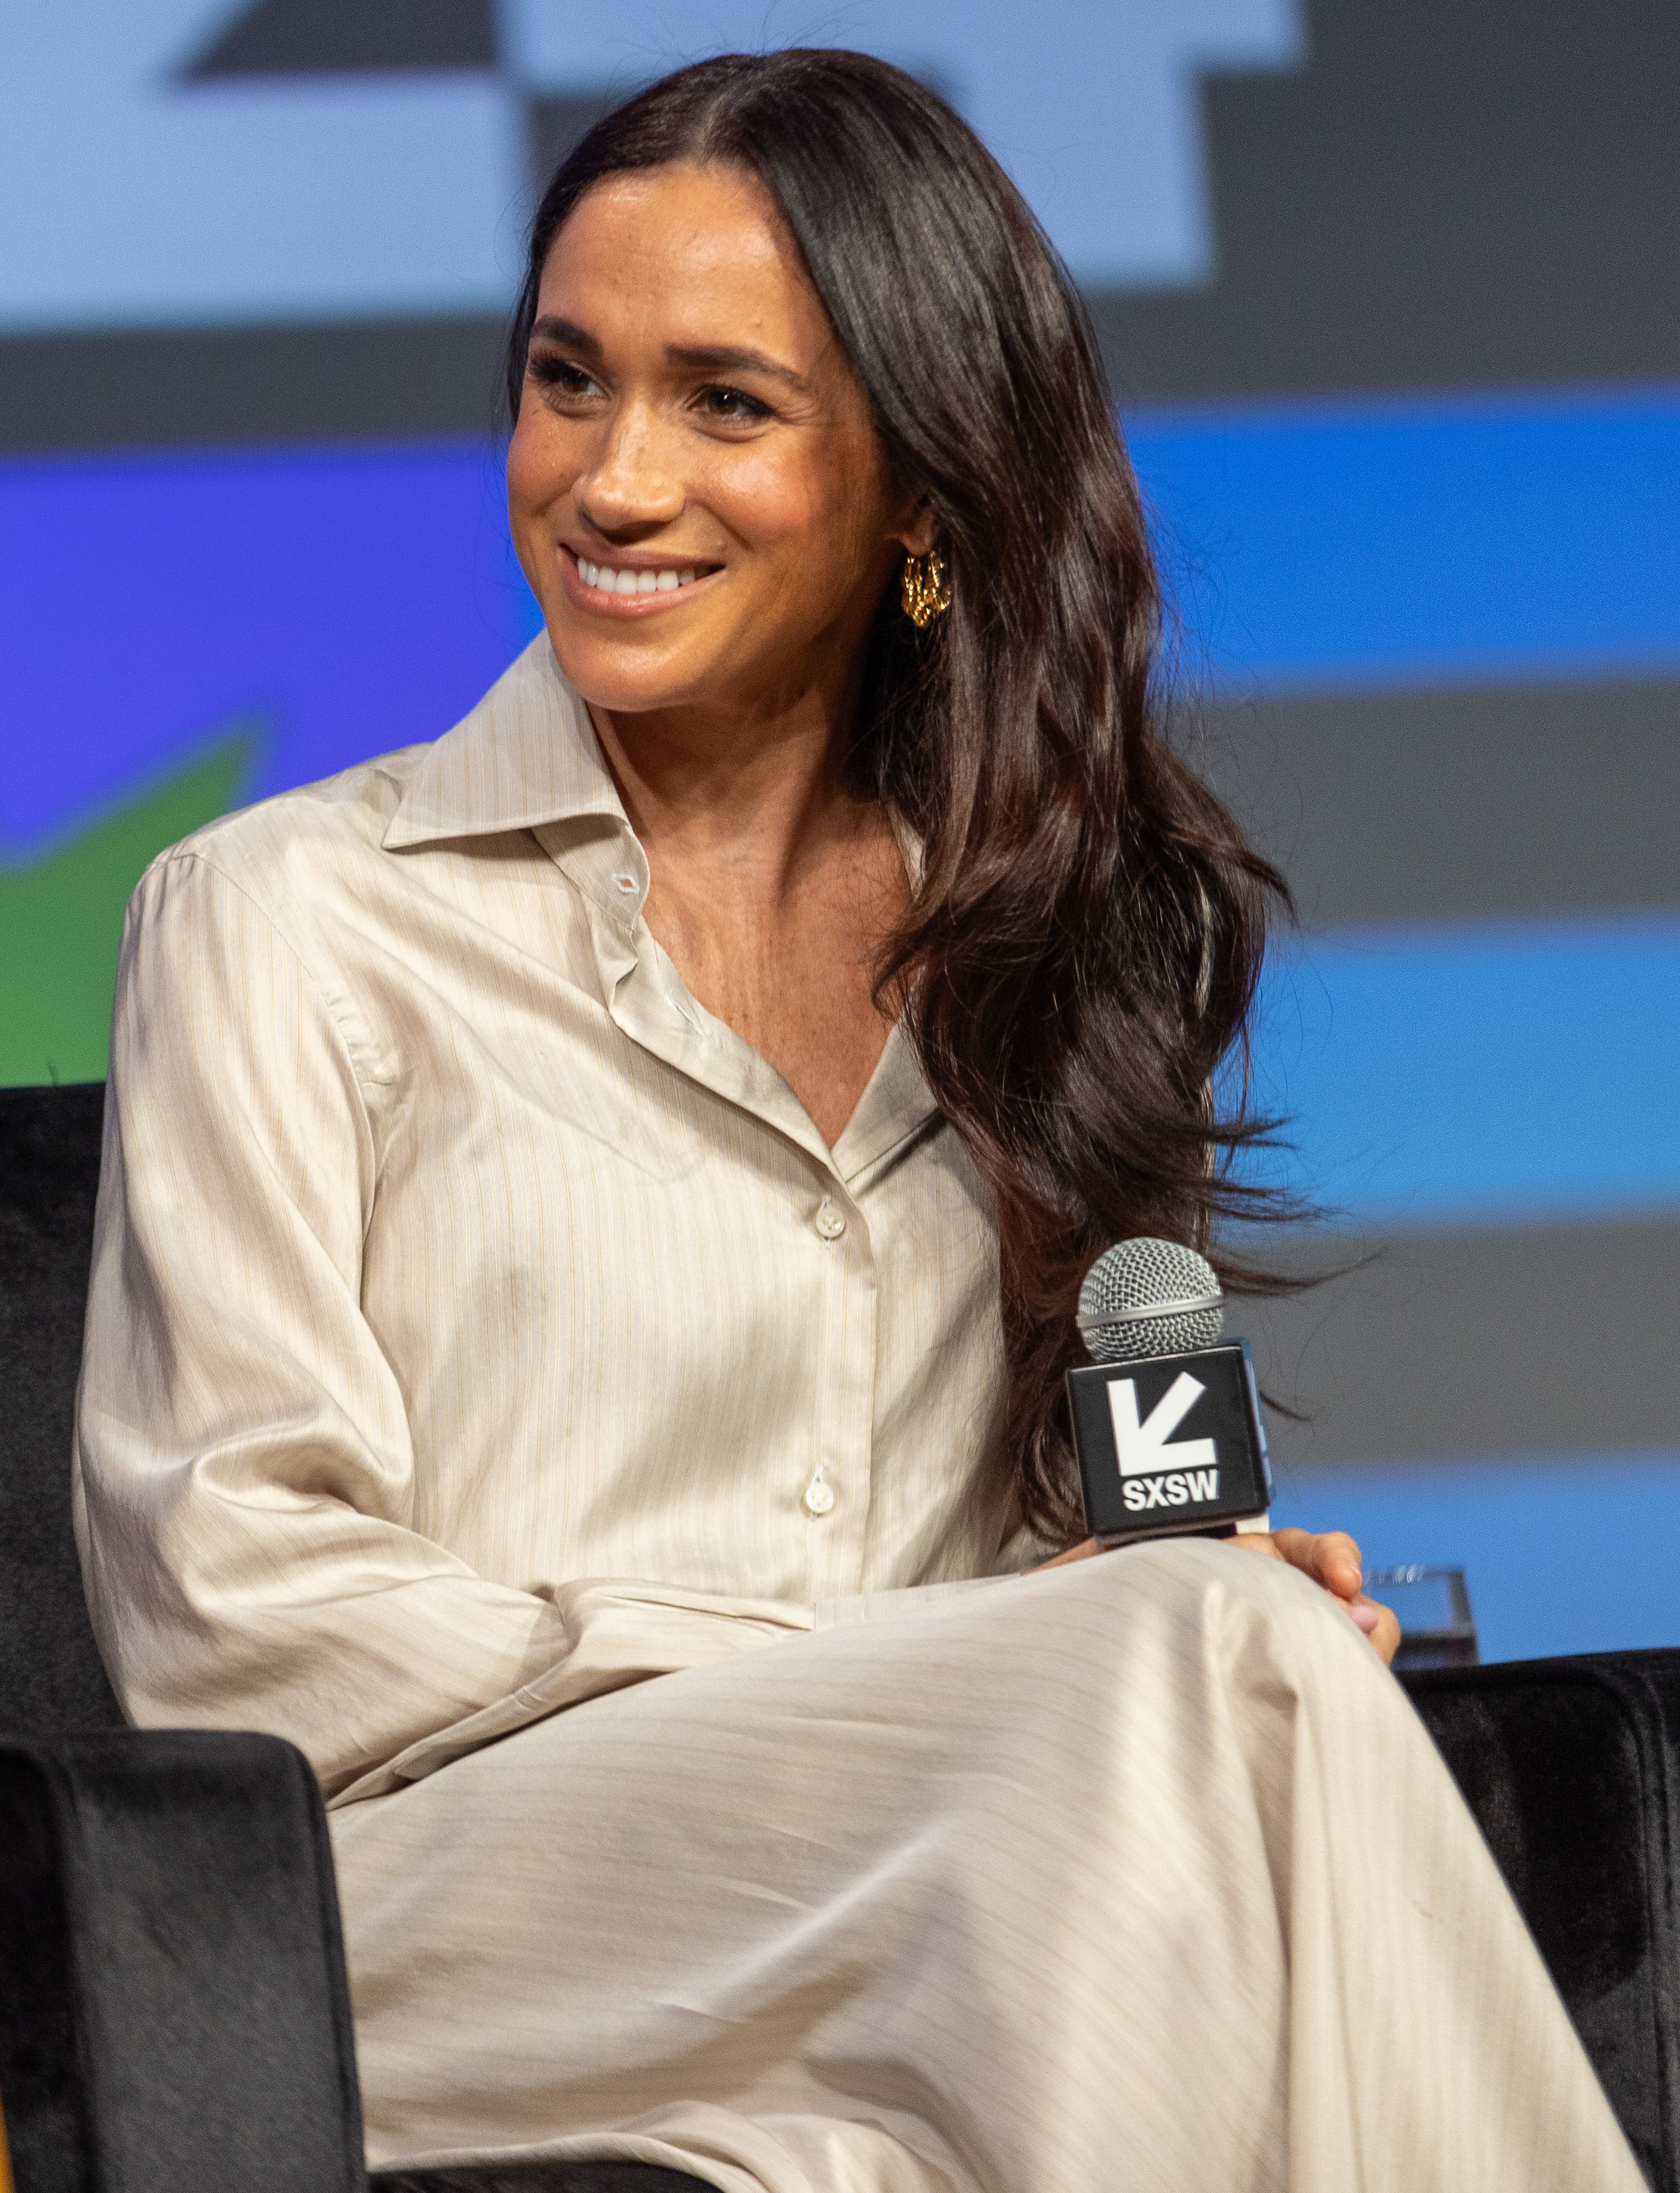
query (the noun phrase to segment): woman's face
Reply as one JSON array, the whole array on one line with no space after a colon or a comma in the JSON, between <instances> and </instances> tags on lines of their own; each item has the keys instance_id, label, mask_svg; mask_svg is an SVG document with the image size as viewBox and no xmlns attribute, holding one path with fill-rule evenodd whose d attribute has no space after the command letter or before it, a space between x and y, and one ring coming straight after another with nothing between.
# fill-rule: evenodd
<instances>
[{"instance_id":1,"label":"woman's face","mask_svg":"<svg viewBox=\"0 0 1680 2193\"><path fill-rule=\"evenodd\" d=\"M929 546L932 524L893 482L863 394L767 192L736 169L677 165L610 177L587 193L553 242L544 269L520 414L507 458L512 536L563 671L586 699L610 713L717 707L758 715L791 705L817 685L841 693L882 589L902 556Z\"/></svg>"}]
</instances>

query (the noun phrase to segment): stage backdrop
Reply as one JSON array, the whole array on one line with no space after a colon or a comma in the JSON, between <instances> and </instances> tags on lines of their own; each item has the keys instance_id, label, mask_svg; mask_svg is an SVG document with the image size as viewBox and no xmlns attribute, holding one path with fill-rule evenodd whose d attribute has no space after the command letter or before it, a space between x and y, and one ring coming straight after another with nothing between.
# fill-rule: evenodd
<instances>
[{"instance_id":1,"label":"stage backdrop","mask_svg":"<svg viewBox=\"0 0 1680 2193\"><path fill-rule=\"evenodd\" d=\"M1294 1118L1294 1175L1335 1215L1298 1258L1357 1268L1282 1310L1246 1314L1273 1390L1307 1414L1273 1426L1289 1514L1360 1529L1373 1559L1465 1561L1491 1653L1680 1640L1680 16L1669 0L1042 0L581 5L571 0L65 0L7 9L0 26L0 1081L100 1076L121 906L151 854L227 808L448 729L536 627L506 535L494 423L497 349L535 182L607 104L678 60L734 45L853 43L912 67L961 105L1017 177L1089 295L1181 616L1182 729L1292 879L1305 925L1272 966L1257 1069L1261 1097Z\"/></svg>"}]
</instances>

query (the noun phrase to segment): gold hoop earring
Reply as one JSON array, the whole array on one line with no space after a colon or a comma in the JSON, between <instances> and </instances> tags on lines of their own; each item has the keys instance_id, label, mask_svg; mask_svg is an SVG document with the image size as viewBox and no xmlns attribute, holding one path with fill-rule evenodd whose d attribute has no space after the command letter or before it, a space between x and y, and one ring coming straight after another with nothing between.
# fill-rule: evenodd
<instances>
[{"instance_id":1,"label":"gold hoop earring","mask_svg":"<svg viewBox=\"0 0 1680 2193\"><path fill-rule=\"evenodd\" d=\"M921 557L907 557L901 572L900 596L903 610L918 631L922 631L936 617L943 615L951 606L951 592L945 562L937 550L931 550Z\"/></svg>"}]
</instances>

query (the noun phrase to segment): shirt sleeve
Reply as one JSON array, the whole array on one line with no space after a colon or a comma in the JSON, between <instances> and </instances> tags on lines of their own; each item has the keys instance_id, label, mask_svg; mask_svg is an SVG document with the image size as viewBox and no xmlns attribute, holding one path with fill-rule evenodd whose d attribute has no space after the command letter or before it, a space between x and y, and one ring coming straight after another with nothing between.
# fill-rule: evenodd
<instances>
[{"instance_id":1,"label":"shirt sleeve","mask_svg":"<svg viewBox=\"0 0 1680 2193\"><path fill-rule=\"evenodd\" d=\"M536 1682L568 1653L567 1623L551 1599L487 1581L414 1529L415 1464L401 1386L360 1306L362 1244L377 1188L381 1137L401 1110L401 1074L374 1056L327 971L307 967L267 913L201 855L178 851L150 870L129 908L118 973L100 1198L76 1434L75 1519L93 1623L121 1706L137 1724L255 1727L289 1738L308 1755L329 1795L391 1785L376 1770Z\"/></svg>"}]
</instances>

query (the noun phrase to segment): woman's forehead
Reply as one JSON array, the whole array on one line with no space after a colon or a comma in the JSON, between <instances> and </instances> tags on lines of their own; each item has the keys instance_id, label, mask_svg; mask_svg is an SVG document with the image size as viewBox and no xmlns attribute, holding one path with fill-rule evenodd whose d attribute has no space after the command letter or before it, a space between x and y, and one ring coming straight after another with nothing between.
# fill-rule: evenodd
<instances>
[{"instance_id":1,"label":"woman's forehead","mask_svg":"<svg viewBox=\"0 0 1680 2193\"><path fill-rule=\"evenodd\" d=\"M549 248L540 287L540 312L560 310L557 299L580 290L617 303L682 315L721 305L737 315L743 308L781 325L789 335L826 327L822 308L773 198L757 179L737 169L682 164L608 176L585 194Z\"/></svg>"}]
</instances>

